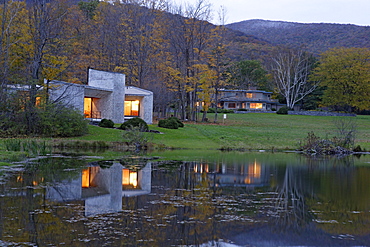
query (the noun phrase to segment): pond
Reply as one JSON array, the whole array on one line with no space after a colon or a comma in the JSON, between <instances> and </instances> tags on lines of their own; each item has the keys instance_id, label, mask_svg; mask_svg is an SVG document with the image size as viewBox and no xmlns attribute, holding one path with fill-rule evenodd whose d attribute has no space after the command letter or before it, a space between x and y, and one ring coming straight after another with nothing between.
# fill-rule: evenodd
<instances>
[{"instance_id":1,"label":"pond","mask_svg":"<svg viewBox=\"0 0 370 247\"><path fill-rule=\"evenodd\" d=\"M195 156L190 161L160 161L152 159L129 159L88 163L82 158L46 158L22 164L6 171L0 183L0 245L11 246L228 246L370 246L370 156L335 158L312 158L293 153L226 153L218 152Z\"/></svg>"}]
</instances>

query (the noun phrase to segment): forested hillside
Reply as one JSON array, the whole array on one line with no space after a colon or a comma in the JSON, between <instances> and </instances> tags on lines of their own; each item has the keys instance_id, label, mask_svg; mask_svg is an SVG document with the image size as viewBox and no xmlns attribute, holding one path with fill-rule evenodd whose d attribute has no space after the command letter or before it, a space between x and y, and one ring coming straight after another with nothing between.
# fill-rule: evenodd
<instances>
[{"instance_id":1,"label":"forested hillside","mask_svg":"<svg viewBox=\"0 0 370 247\"><path fill-rule=\"evenodd\" d=\"M264 90L274 91L275 95L292 108L306 96L315 91L324 76L315 81L310 81L309 77L318 59L301 47L303 43L312 51L318 53L334 46L353 46L368 47L369 28L342 25L316 24L327 29L313 28L310 32L305 30L305 25L288 23L259 21L248 29L251 33L246 34L244 29L236 30L211 24L211 8L206 1L199 1L196 5L175 6L164 0L126 0L122 1L76 0L11 0L0 2L0 129L8 136L19 134L40 134L46 128L41 126L53 126L54 122L62 120L49 119L50 116L61 116L59 108L55 110L55 102L50 102L48 96L49 80L58 80L86 84L88 68L126 74L126 84L154 91L154 110L160 118L170 111L182 119L197 120L199 110L205 114L210 107L218 107L218 88L247 89L254 87ZM356 68L358 72L348 71L348 75L358 74L362 77L347 81L355 82L356 89L346 93L351 101L358 90L368 93L362 85L368 83L368 73L364 67L369 66L368 50L351 50L328 54L335 57L343 57L343 52L355 55L348 57L347 62L362 61ZM369 102L361 97L356 102L342 102L335 104L348 109L368 109L370 106L357 102ZM10 88L28 88L27 94L10 94L6 91ZM290 44L303 49L280 48L276 44ZM319 72L324 75L334 64ZM310 33L311 44L307 41L308 37L306 33ZM365 55L360 59L351 59L360 55ZM276 37L285 37L284 42L278 39ZM70 110L62 108L67 115ZM291 64L294 64L295 71L291 70ZM313 109L319 105L316 100ZM261 31L266 35L257 35Z\"/></svg>"},{"instance_id":2,"label":"forested hillside","mask_svg":"<svg viewBox=\"0 0 370 247\"><path fill-rule=\"evenodd\" d=\"M87 67L126 74L126 84L136 86L153 91L155 96L155 112L165 111L170 105L180 110L181 117L193 119L195 115L195 102L203 99L197 93L199 88L207 89L224 86L225 80L224 76L227 65L233 62L248 59L264 59L272 49L271 45L254 37L241 32L210 24L211 10L209 5L202 1L196 6L176 7L163 0L138 1L140 0L110 1L87 0L82 1L68 0L54 0L22 1L1 1L0 8L1 15L0 24L0 65L2 69L0 73L1 89L10 84L23 84L31 87L31 104L35 103L39 86L43 86L44 80L58 80L86 84ZM207 106L212 102L206 102Z\"/></svg>"},{"instance_id":3,"label":"forested hillside","mask_svg":"<svg viewBox=\"0 0 370 247\"><path fill-rule=\"evenodd\" d=\"M277 21L259 20L248 20L226 25L229 29L237 30L256 37L276 45L286 45L292 47L299 47L303 46L306 50L315 54L319 54L331 48L338 47L349 47L370 48L370 27L342 24L315 23L309 24Z\"/></svg>"}]
</instances>

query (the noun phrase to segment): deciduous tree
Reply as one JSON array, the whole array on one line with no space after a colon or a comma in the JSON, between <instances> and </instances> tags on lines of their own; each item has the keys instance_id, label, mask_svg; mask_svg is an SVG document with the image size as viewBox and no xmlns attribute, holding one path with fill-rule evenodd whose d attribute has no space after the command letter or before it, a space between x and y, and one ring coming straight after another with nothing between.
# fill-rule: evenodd
<instances>
[{"instance_id":1,"label":"deciduous tree","mask_svg":"<svg viewBox=\"0 0 370 247\"><path fill-rule=\"evenodd\" d=\"M286 98L287 107L293 109L295 104L306 96L312 92L317 88L318 84L317 82L313 82L308 80L308 76L313 68L315 60L312 55L306 52L302 49L292 49L281 47L280 46L272 57L271 68L271 72L274 78L274 84L278 92Z\"/></svg>"},{"instance_id":2,"label":"deciduous tree","mask_svg":"<svg viewBox=\"0 0 370 247\"><path fill-rule=\"evenodd\" d=\"M268 79L267 75L267 71L263 68L260 62L256 60L245 60L232 64L229 69L229 76L230 74L229 82L232 86L238 89L248 89L252 87L257 87L261 88L265 85Z\"/></svg>"},{"instance_id":3,"label":"deciduous tree","mask_svg":"<svg viewBox=\"0 0 370 247\"><path fill-rule=\"evenodd\" d=\"M312 79L321 83L322 86L326 87L323 98L323 104L338 110L340 109L350 111L353 109L360 110L370 109L370 50L366 48L335 48L326 52L321 55L319 66L315 70Z\"/></svg>"}]
</instances>

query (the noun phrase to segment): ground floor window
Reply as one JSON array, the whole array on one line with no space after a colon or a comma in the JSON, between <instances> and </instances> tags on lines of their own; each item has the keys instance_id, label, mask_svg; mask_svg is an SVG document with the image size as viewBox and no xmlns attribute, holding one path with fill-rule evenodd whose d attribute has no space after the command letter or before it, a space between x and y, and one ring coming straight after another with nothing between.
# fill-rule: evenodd
<instances>
[{"instance_id":1,"label":"ground floor window","mask_svg":"<svg viewBox=\"0 0 370 247\"><path fill-rule=\"evenodd\" d=\"M126 189L129 188L137 188L138 184L138 176L137 172L131 171L128 169L123 169L122 172L122 187L123 185Z\"/></svg>"},{"instance_id":2,"label":"ground floor window","mask_svg":"<svg viewBox=\"0 0 370 247\"><path fill-rule=\"evenodd\" d=\"M100 171L100 167L89 167L86 169L82 170L82 188L87 188L94 187L96 186L95 182L95 178L99 172Z\"/></svg>"},{"instance_id":3,"label":"ground floor window","mask_svg":"<svg viewBox=\"0 0 370 247\"><path fill-rule=\"evenodd\" d=\"M228 108L236 108L236 103L228 103Z\"/></svg>"},{"instance_id":4,"label":"ground floor window","mask_svg":"<svg viewBox=\"0 0 370 247\"><path fill-rule=\"evenodd\" d=\"M139 100L125 100L124 109L124 115L127 116L139 116L140 103Z\"/></svg>"},{"instance_id":5,"label":"ground floor window","mask_svg":"<svg viewBox=\"0 0 370 247\"><path fill-rule=\"evenodd\" d=\"M261 103L250 103L250 108L253 109L262 109L263 108L263 104Z\"/></svg>"},{"instance_id":6,"label":"ground floor window","mask_svg":"<svg viewBox=\"0 0 370 247\"><path fill-rule=\"evenodd\" d=\"M96 98L85 97L84 100L84 112L85 118L97 118L97 119L101 118L101 114L100 111L97 111L97 106L96 106L98 99Z\"/></svg>"}]
</instances>

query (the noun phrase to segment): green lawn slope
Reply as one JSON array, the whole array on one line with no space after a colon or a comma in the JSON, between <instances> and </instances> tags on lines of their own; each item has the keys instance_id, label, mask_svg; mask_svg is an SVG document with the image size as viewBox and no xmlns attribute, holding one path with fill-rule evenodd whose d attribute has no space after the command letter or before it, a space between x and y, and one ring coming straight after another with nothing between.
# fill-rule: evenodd
<instances>
[{"instance_id":1,"label":"green lawn slope","mask_svg":"<svg viewBox=\"0 0 370 247\"><path fill-rule=\"evenodd\" d=\"M150 129L159 131L163 134L157 134L149 133L151 142L157 147L192 149L223 149L270 150L293 150L297 148L300 142L306 138L308 133L312 131L318 136L322 138L330 138L338 135L335 121L344 117L301 116L295 115L261 114L260 113L250 113L246 114L228 114L226 120L220 119L223 115L219 115L219 123L189 123L185 122L185 128L171 129L160 128L155 125L149 125ZM351 119L356 126L356 144L370 151L370 116L359 116L355 117L346 117L343 119ZM109 141L113 142L122 141L122 130L114 129L106 129L95 126L90 126L90 134L82 137L72 138L76 140L97 141ZM208 118L212 121L214 116L208 113Z\"/></svg>"}]
</instances>

